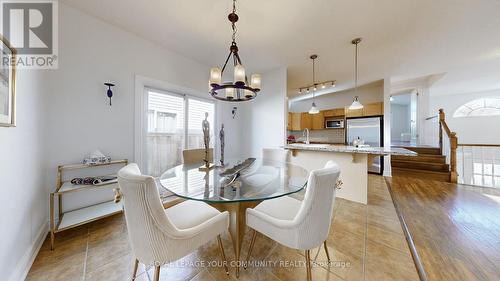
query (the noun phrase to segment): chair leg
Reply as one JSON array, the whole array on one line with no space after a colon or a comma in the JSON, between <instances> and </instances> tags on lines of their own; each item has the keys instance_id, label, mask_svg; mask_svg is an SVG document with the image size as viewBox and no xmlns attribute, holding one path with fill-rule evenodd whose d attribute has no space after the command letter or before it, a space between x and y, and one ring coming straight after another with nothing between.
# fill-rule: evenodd
<instances>
[{"instance_id":1,"label":"chair leg","mask_svg":"<svg viewBox=\"0 0 500 281\"><path fill-rule=\"evenodd\" d=\"M160 271L160 266L155 266L154 277L153 281L159 281Z\"/></svg>"},{"instance_id":2,"label":"chair leg","mask_svg":"<svg viewBox=\"0 0 500 281\"><path fill-rule=\"evenodd\" d=\"M138 268L138 263L139 263L138 259L135 259L134 263L134 267L132 275L132 281L134 281L135 280Z\"/></svg>"},{"instance_id":3,"label":"chair leg","mask_svg":"<svg viewBox=\"0 0 500 281\"><path fill-rule=\"evenodd\" d=\"M256 230L253 230L253 234L251 240L251 241L247 255L245 264L244 265L244 269L247 269L247 267L251 254L251 253L253 249L256 238L256 234L257 234Z\"/></svg>"},{"instance_id":4,"label":"chair leg","mask_svg":"<svg viewBox=\"0 0 500 281\"><path fill-rule=\"evenodd\" d=\"M224 249L220 235L217 236L219 246L222 256L224 264L224 268L227 275L229 275L229 272L227 264L228 264L227 259L225 254Z\"/></svg>"},{"instance_id":5,"label":"chair leg","mask_svg":"<svg viewBox=\"0 0 500 281\"><path fill-rule=\"evenodd\" d=\"M305 252L306 260L307 279L307 281L312 281L311 263L310 254L310 250L306 250Z\"/></svg>"},{"instance_id":6,"label":"chair leg","mask_svg":"<svg viewBox=\"0 0 500 281\"><path fill-rule=\"evenodd\" d=\"M325 239L324 243L323 243L327 258L329 265L330 263L330 257L328 249L326 242L326 241Z\"/></svg>"}]
</instances>

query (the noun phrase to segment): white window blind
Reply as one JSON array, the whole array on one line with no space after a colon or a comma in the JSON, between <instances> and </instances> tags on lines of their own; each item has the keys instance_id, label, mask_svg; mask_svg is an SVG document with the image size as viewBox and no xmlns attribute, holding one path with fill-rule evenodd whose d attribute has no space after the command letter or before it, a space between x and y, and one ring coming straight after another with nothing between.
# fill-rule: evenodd
<instances>
[{"instance_id":1,"label":"white window blind","mask_svg":"<svg viewBox=\"0 0 500 281\"><path fill-rule=\"evenodd\" d=\"M153 89L146 89L147 97L147 128L148 128L146 144L146 173L153 176L159 176L166 170L182 163L182 151L187 148L191 149L204 147L203 133L202 128L202 122L205 118L205 112L209 114L208 120L210 123L211 147L214 147L215 103L208 100L204 100Z\"/></svg>"}]
</instances>

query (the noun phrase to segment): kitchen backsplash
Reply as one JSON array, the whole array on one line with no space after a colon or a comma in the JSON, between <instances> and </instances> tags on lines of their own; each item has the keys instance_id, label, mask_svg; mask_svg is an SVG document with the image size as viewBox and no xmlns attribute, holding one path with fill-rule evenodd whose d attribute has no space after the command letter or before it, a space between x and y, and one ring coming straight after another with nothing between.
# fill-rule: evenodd
<instances>
[{"instance_id":1,"label":"kitchen backsplash","mask_svg":"<svg viewBox=\"0 0 500 281\"><path fill-rule=\"evenodd\" d=\"M310 142L315 142L334 143L338 144L341 143L345 143L345 130L339 129L327 129L323 130L310 130ZM303 131L288 131L288 136L293 135L297 141L304 141L306 137L303 137Z\"/></svg>"}]
</instances>

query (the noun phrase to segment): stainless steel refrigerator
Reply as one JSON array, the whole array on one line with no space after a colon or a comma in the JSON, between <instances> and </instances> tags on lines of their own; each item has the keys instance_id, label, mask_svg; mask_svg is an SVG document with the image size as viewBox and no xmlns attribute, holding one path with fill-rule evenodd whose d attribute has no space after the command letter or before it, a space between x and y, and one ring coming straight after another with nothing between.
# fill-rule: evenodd
<instances>
[{"instance_id":1,"label":"stainless steel refrigerator","mask_svg":"<svg viewBox=\"0 0 500 281\"><path fill-rule=\"evenodd\" d=\"M372 147L379 147L383 146L383 117L366 117L346 118L346 141L348 145L352 145L353 140L359 137L364 140L365 144L369 145ZM368 171L372 173L381 174L383 173L383 157L381 156L379 157L375 157L373 163L368 167Z\"/></svg>"}]
</instances>

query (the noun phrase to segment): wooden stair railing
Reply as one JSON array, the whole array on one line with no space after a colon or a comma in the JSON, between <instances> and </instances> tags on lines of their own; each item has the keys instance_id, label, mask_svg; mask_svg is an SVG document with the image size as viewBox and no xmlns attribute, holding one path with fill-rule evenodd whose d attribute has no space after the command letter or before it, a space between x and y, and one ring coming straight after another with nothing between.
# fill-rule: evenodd
<instances>
[{"instance_id":1,"label":"wooden stair railing","mask_svg":"<svg viewBox=\"0 0 500 281\"><path fill-rule=\"evenodd\" d=\"M450 148L449 146L450 172L450 183L457 183L458 179L457 168L457 155L458 139L456 133L451 131L448 126L445 119L445 114L443 109L439 109L439 146L441 155L446 155L447 151L444 151L444 133L449 140Z\"/></svg>"}]
</instances>

